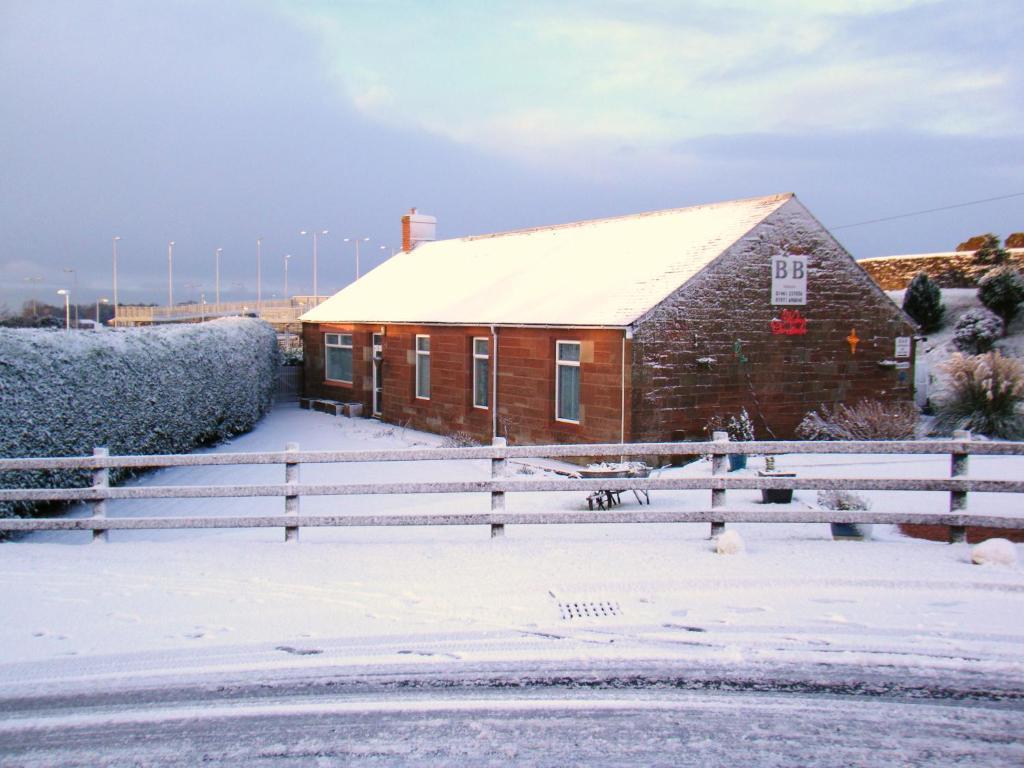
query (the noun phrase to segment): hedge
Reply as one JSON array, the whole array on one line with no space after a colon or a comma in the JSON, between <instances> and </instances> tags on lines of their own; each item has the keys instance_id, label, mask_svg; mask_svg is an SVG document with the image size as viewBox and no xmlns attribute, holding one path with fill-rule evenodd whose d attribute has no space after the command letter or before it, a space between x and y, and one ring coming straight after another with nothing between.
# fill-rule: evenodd
<instances>
[{"instance_id":1,"label":"hedge","mask_svg":"<svg viewBox=\"0 0 1024 768\"><path fill-rule=\"evenodd\" d=\"M272 405L279 356L275 332L268 324L252 318L231 318L205 323L93 332L26 329L0 329L0 457L42 457L91 455L94 446L106 446L112 455L182 453L251 429ZM0 472L0 486L8 488L88 486L88 473L79 471ZM28 503L0 504L0 516L30 514L34 507Z\"/></svg>"}]
</instances>

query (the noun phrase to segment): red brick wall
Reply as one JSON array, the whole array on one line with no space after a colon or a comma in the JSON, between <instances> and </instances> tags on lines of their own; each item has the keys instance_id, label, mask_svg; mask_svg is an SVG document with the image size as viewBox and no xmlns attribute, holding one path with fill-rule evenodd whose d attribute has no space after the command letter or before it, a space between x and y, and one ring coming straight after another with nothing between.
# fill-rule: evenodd
<instances>
[{"instance_id":1,"label":"red brick wall","mask_svg":"<svg viewBox=\"0 0 1024 768\"><path fill-rule=\"evenodd\" d=\"M621 419L622 331L601 330L565 330L498 328L498 433L513 443L524 444L620 441ZM415 326L387 325L384 340L384 383L382 420L440 434L464 432L481 442L489 442L492 434L492 410L472 407L472 338L488 337L492 373L494 352L489 327ZM369 354L372 333L379 330L377 326L309 324L304 325L306 396L363 402L365 415L371 412L372 370ZM559 341L581 341L581 417L579 425L555 421L555 343ZM343 385L324 381L323 333L336 331L353 333L353 385ZM431 399L418 399L415 394L415 335L430 335ZM626 366L627 404L630 370ZM630 413L626 413L626 430L629 435Z\"/></svg>"},{"instance_id":2,"label":"red brick wall","mask_svg":"<svg viewBox=\"0 0 1024 768\"><path fill-rule=\"evenodd\" d=\"M913 369L898 371L878 364L893 357L896 336L912 336L915 331L900 311L841 248L796 201L789 202L638 324L634 342L634 439L641 441L704 437L705 427L712 416L734 414L746 407L760 439L789 438L805 413L822 403L853 402L865 398L912 400ZM773 335L769 324L785 307L770 305L770 256L781 249L809 255L808 304L797 308L808 322L806 335ZM853 354L846 339L853 328L860 340ZM714 362L697 362L701 358L713 358Z\"/></svg>"},{"instance_id":3,"label":"red brick wall","mask_svg":"<svg viewBox=\"0 0 1024 768\"><path fill-rule=\"evenodd\" d=\"M369 414L372 383L369 378L372 372L370 366L371 334L380 328L348 324L319 324L303 323L304 362L304 396L348 402L361 402L364 406L364 414ZM325 377L324 348L324 334L337 332L353 334L353 382L349 384L327 381Z\"/></svg>"}]
</instances>

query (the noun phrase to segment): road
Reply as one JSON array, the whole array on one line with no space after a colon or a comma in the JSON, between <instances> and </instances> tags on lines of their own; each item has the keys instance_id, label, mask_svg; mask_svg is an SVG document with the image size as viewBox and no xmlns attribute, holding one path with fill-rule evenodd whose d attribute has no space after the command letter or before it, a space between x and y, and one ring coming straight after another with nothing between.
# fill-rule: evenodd
<instances>
[{"instance_id":1,"label":"road","mask_svg":"<svg viewBox=\"0 0 1024 768\"><path fill-rule=\"evenodd\" d=\"M717 665L683 671L661 662L568 666L564 663L482 664L430 663L425 666L367 672L326 666L256 675L216 674L184 684L137 684L0 698L0 766L125 766L206 765L242 766L401 765L498 765L793 766L914 765L1017 766L1024 764L1024 691L1004 688L975 674L954 671L943 681L905 671L892 680L891 670L785 666Z\"/></svg>"}]
</instances>

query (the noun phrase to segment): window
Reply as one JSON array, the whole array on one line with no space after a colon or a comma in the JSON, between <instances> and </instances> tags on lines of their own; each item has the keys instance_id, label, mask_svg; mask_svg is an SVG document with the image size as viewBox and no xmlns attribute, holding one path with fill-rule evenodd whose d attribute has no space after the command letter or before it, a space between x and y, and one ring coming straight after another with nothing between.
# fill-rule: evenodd
<instances>
[{"instance_id":1,"label":"window","mask_svg":"<svg viewBox=\"0 0 1024 768\"><path fill-rule=\"evenodd\" d=\"M487 409L489 405L489 366L488 339L484 337L475 337L473 341L473 407Z\"/></svg>"},{"instance_id":2,"label":"window","mask_svg":"<svg viewBox=\"0 0 1024 768\"><path fill-rule=\"evenodd\" d=\"M556 420L574 423L580 423L580 356L581 344L577 342L558 341L556 345Z\"/></svg>"},{"instance_id":3,"label":"window","mask_svg":"<svg viewBox=\"0 0 1024 768\"><path fill-rule=\"evenodd\" d=\"M325 337L325 374L327 380L348 383L352 383L352 334L345 334L327 333Z\"/></svg>"},{"instance_id":4,"label":"window","mask_svg":"<svg viewBox=\"0 0 1024 768\"><path fill-rule=\"evenodd\" d=\"M416 335L416 379L415 386L416 398L421 399L430 399L430 337L427 335Z\"/></svg>"}]
</instances>

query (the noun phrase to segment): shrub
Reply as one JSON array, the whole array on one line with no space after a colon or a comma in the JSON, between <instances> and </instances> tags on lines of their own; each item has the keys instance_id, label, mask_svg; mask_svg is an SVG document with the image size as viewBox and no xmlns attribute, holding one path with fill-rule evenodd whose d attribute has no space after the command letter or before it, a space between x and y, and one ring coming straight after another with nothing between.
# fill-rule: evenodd
<instances>
[{"instance_id":1,"label":"shrub","mask_svg":"<svg viewBox=\"0 0 1024 768\"><path fill-rule=\"evenodd\" d=\"M851 491L839 490L822 490L817 493L817 504L824 509L844 511L865 511L871 508L870 501Z\"/></svg>"},{"instance_id":2,"label":"shrub","mask_svg":"<svg viewBox=\"0 0 1024 768\"><path fill-rule=\"evenodd\" d=\"M0 329L0 457L89 456L95 446L107 446L112 454L184 453L197 447L250 429L272 404L278 360L276 336L271 326L254 319L227 319L207 323L145 328L98 333ZM2 472L0 485L10 488L88 485L87 472L62 471L44 472ZM0 504L0 515L32 511L28 504Z\"/></svg>"},{"instance_id":3,"label":"shrub","mask_svg":"<svg viewBox=\"0 0 1024 768\"><path fill-rule=\"evenodd\" d=\"M1003 335L1004 323L997 315L985 308L977 308L964 313L955 324L953 340L954 344L960 352L971 354L978 354L989 351L995 342Z\"/></svg>"},{"instance_id":4,"label":"shrub","mask_svg":"<svg viewBox=\"0 0 1024 768\"><path fill-rule=\"evenodd\" d=\"M831 407L824 403L819 409L810 411L797 427L796 434L803 439L812 440L893 440L914 438L919 412L912 403L900 401L892 402L864 399L851 406L841 403Z\"/></svg>"},{"instance_id":5,"label":"shrub","mask_svg":"<svg viewBox=\"0 0 1024 768\"><path fill-rule=\"evenodd\" d=\"M1000 246L999 237L990 233L985 235L983 244L975 251L973 259L975 264L985 266L998 266L1007 262L1009 258L1008 252Z\"/></svg>"},{"instance_id":6,"label":"shrub","mask_svg":"<svg viewBox=\"0 0 1024 768\"><path fill-rule=\"evenodd\" d=\"M932 281L925 272L919 272L911 281L904 295L903 310L921 326L922 331L929 333L934 331L941 327L945 311L939 287Z\"/></svg>"},{"instance_id":7,"label":"shrub","mask_svg":"<svg viewBox=\"0 0 1024 768\"><path fill-rule=\"evenodd\" d=\"M935 405L936 420L934 425L938 431L950 432L957 429L966 429L992 437L1011 439L1024 437L1024 414L1021 409L1024 402L1024 365L1017 359L1003 357L998 350L975 356L955 354L938 368L947 378L946 394Z\"/></svg>"},{"instance_id":8,"label":"shrub","mask_svg":"<svg viewBox=\"0 0 1024 768\"><path fill-rule=\"evenodd\" d=\"M456 430L444 434L441 442L441 446L446 448L475 447L482 444L469 432Z\"/></svg>"},{"instance_id":9,"label":"shrub","mask_svg":"<svg viewBox=\"0 0 1024 768\"><path fill-rule=\"evenodd\" d=\"M1024 279L1017 270L1011 267L1003 266L992 270L979 280L978 297L983 305L1001 318L1004 322L1004 334L1006 328L1018 312L1020 303L1024 300Z\"/></svg>"},{"instance_id":10,"label":"shrub","mask_svg":"<svg viewBox=\"0 0 1024 768\"><path fill-rule=\"evenodd\" d=\"M717 415L711 418L706 427L706 431L710 435L717 431L726 431L731 441L738 442L746 442L755 440L755 432L752 420L745 408L742 408L738 415L734 414L727 417Z\"/></svg>"}]
</instances>

